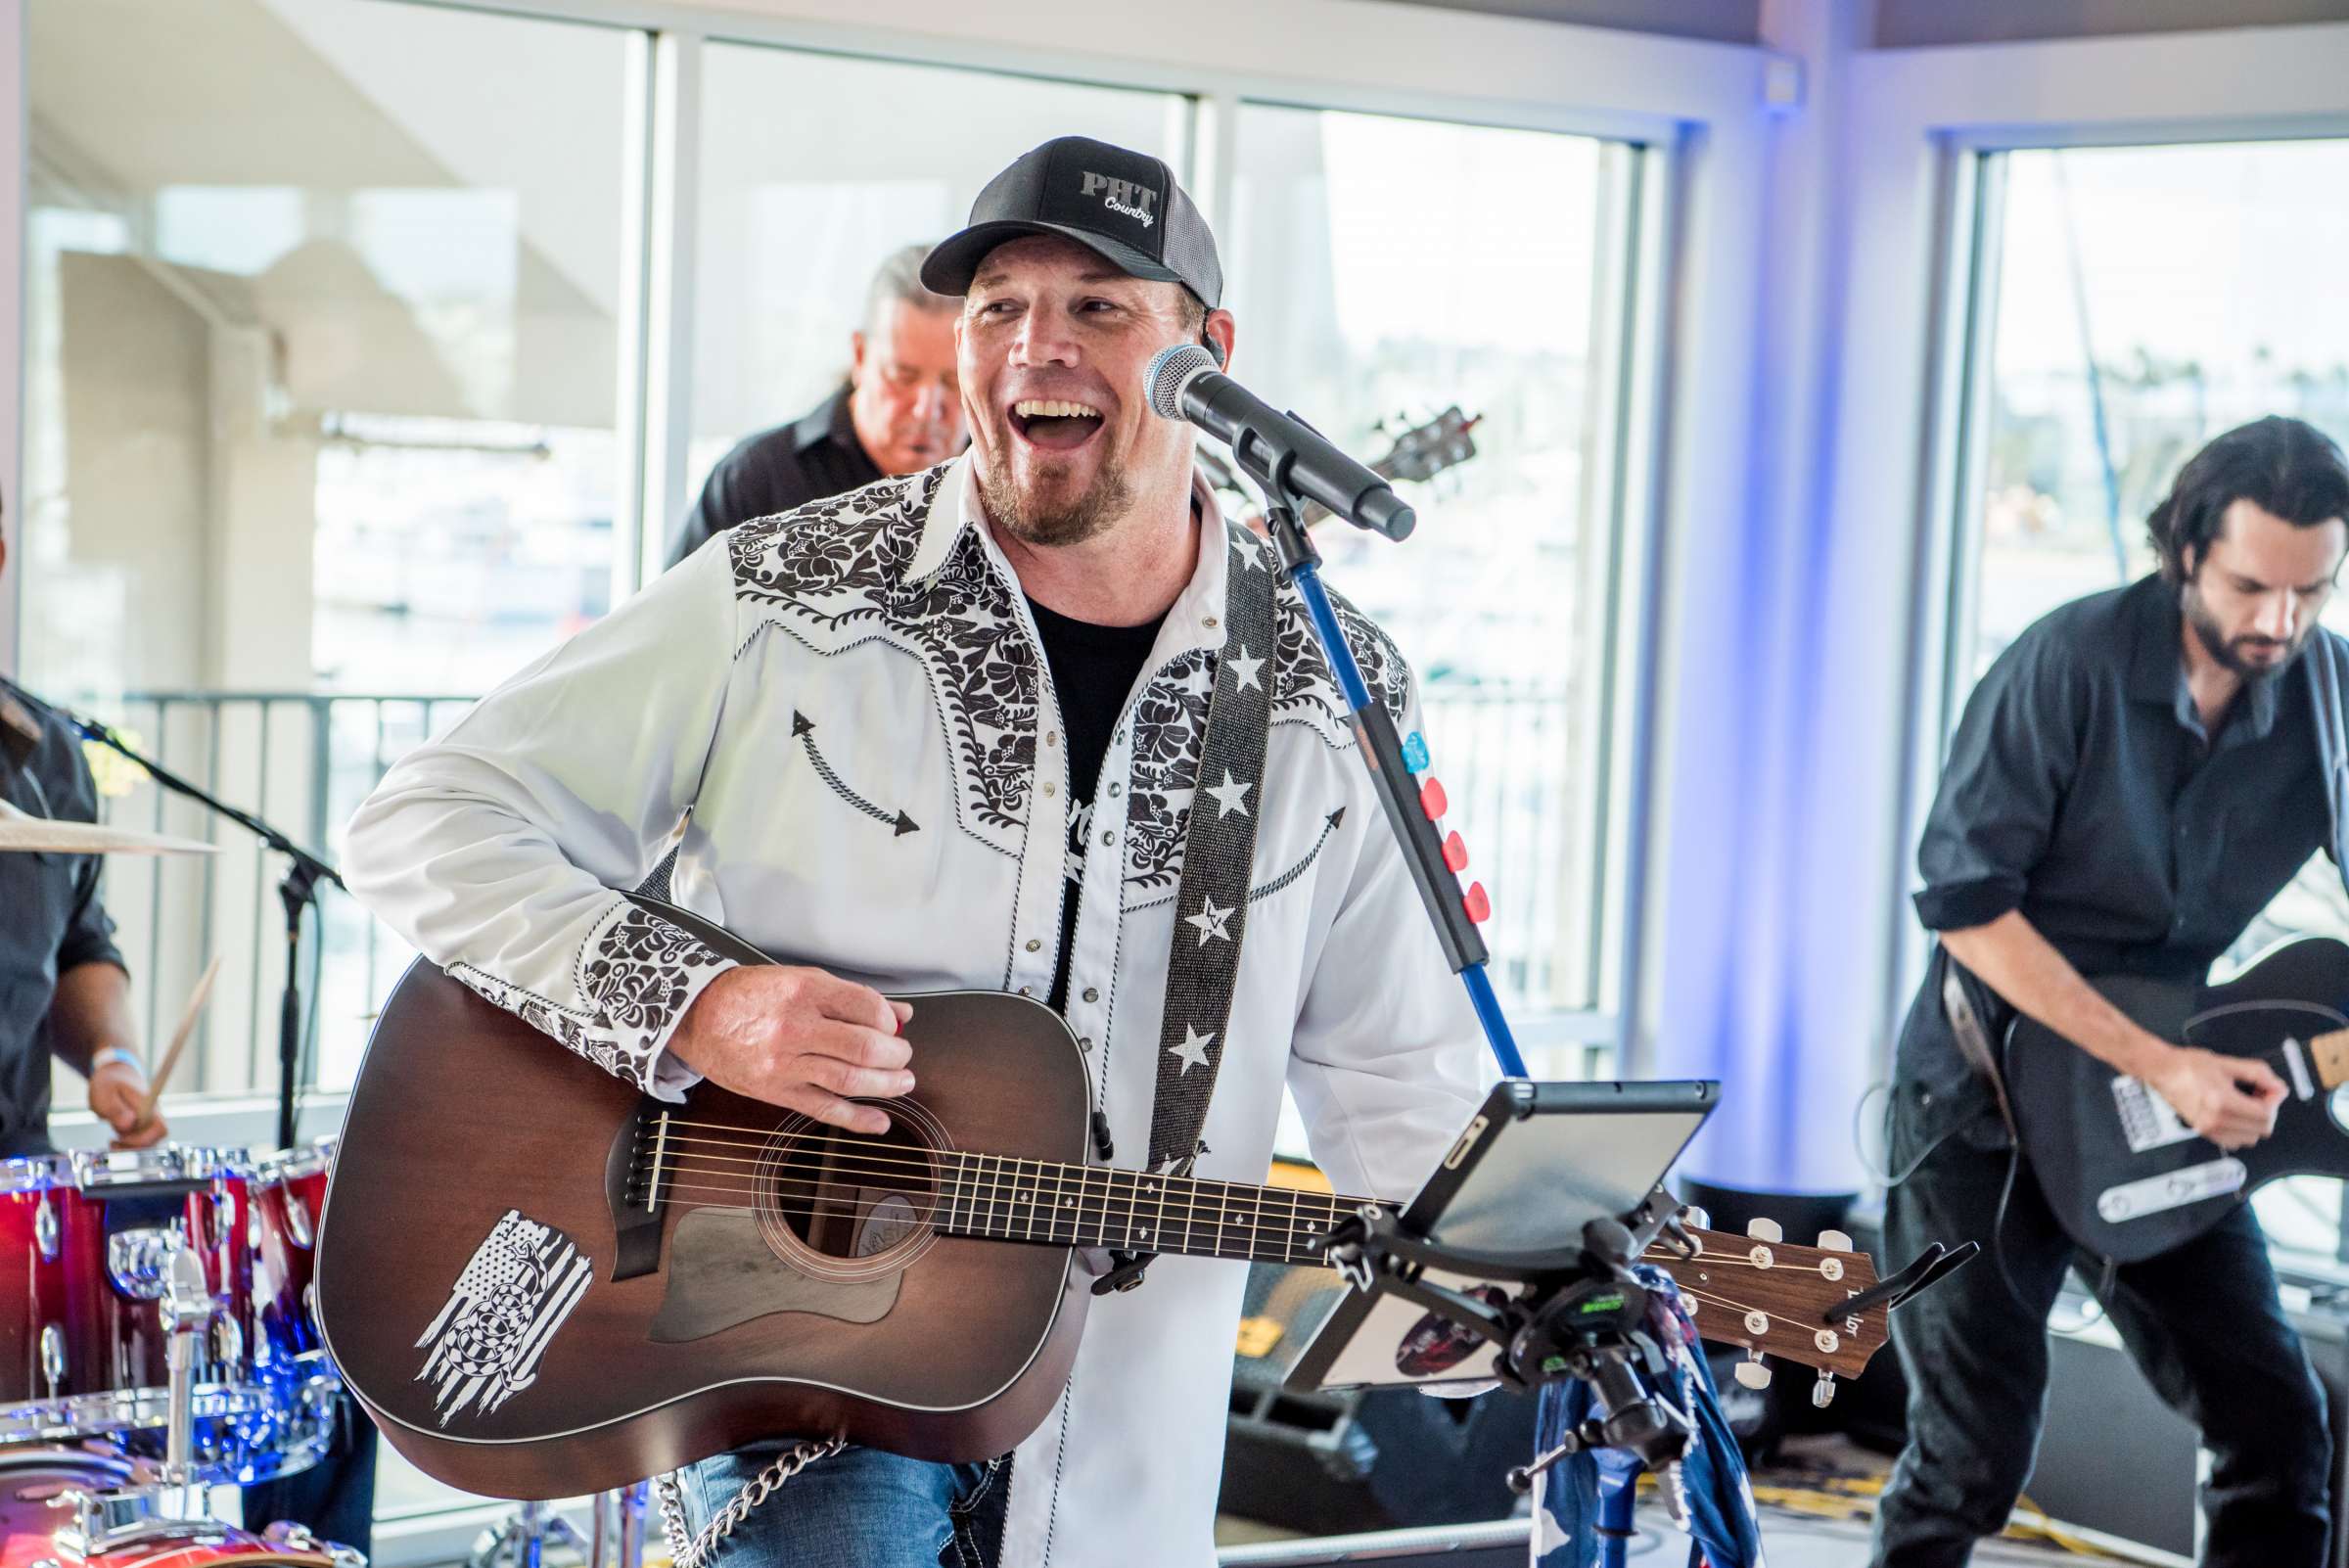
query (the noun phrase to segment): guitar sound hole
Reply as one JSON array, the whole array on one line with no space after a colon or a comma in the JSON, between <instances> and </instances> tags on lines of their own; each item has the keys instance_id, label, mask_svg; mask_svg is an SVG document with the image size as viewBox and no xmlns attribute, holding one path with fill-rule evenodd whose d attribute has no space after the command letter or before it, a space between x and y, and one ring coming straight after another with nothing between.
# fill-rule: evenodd
<instances>
[{"instance_id":1,"label":"guitar sound hole","mask_svg":"<svg viewBox=\"0 0 2349 1568\"><path fill-rule=\"evenodd\" d=\"M833 1261L852 1268L898 1264L935 1234L929 1222L939 1200L932 1154L935 1144L915 1120L894 1103L891 1130L871 1137L806 1123L782 1132L768 1150L761 1182L761 1209L771 1236L802 1256L798 1262Z\"/></svg>"}]
</instances>

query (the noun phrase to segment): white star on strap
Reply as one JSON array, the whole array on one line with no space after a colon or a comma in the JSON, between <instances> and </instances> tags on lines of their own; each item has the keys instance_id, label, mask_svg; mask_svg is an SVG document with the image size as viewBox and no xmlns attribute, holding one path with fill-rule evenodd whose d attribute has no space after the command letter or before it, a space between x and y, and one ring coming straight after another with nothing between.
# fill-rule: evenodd
<instances>
[{"instance_id":1,"label":"white star on strap","mask_svg":"<svg viewBox=\"0 0 2349 1568\"><path fill-rule=\"evenodd\" d=\"M1259 672L1265 660L1261 658L1251 658L1245 645L1241 645L1235 658L1231 659L1231 666L1235 673L1235 689L1262 689Z\"/></svg>"},{"instance_id":2,"label":"white star on strap","mask_svg":"<svg viewBox=\"0 0 2349 1568\"><path fill-rule=\"evenodd\" d=\"M1250 814L1244 800L1245 794L1253 785L1249 782L1235 782L1228 767L1221 786L1209 786L1205 792L1214 798L1220 808L1219 821L1236 810L1242 814Z\"/></svg>"},{"instance_id":3,"label":"white star on strap","mask_svg":"<svg viewBox=\"0 0 2349 1568\"><path fill-rule=\"evenodd\" d=\"M1177 1056L1183 1063L1182 1075L1186 1076L1193 1066L1206 1066L1206 1048L1216 1038L1214 1031L1202 1036L1191 1025L1185 1024L1185 1041L1168 1048L1169 1053Z\"/></svg>"},{"instance_id":4,"label":"white star on strap","mask_svg":"<svg viewBox=\"0 0 2349 1568\"><path fill-rule=\"evenodd\" d=\"M1203 896L1202 911L1183 919L1200 931L1199 945L1203 946L1211 940L1230 940L1225 925L1235 910L1230 907L1219 908L1210 897Z\"/></svg>"}]
</instances>

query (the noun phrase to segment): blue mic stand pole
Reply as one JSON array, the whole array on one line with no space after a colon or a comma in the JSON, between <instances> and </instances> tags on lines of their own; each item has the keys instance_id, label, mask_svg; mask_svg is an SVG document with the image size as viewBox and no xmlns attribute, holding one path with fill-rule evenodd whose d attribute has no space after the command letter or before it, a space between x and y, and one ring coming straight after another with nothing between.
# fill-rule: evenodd
<instances>
[{"instance_id":1,"label":"blue mic stand pole","mask_svg":"<svg viewBox=\"0 0 2349 1568\"><path fill-rule=\"evenodd\" d=\"M1434 820L1443 814L1445 796L1433 778L1418 782L1431 763L1426 744L1420 735L1400 736L1393 717L1368 689L1319 577L1320 557L1299 520L1284 475L1294 456L1250 431L1235 456L1264 486L1267 530L1280 556L1283 573L1304 600L1325 656L1345 697L1360 754L1437 934L1447 960L1465 986L1492 1051L1505 1077L1529 1076L1488 974L1489 953L1477 926L1490 909L1480 885L1464 896L1456 876L1467 858L1455 833L1449 842L1438 838Z\"/></svg>"}]
</instances>

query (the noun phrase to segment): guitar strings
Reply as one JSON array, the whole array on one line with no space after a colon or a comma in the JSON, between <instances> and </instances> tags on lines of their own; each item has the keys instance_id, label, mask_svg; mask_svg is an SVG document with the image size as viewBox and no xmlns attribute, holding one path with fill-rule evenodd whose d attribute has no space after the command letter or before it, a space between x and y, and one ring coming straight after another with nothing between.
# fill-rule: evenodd
<instances>
[{"instance_id":1,"label":"guitar strings","mask_svg":"<svg viewBox=\"0 0 2349 1568\"><path fill-rule=\"evenodd\" d=\"M1163 1181L1172 1189L1186 1183L1194 1194L1207 1186L1293 1193L1299 1202L1328 1204L1348 1213L1368 1203L1392 1210L1400 1206L1372 1199L1285 1188L1261 1188L1246 1182L1049 1160L946 1149L920 1149L876 1141L876 1135L812 1132L819 1124L786 1133L779 1128L761 1130L744 1125L668 1116L665 1127L696 1129L739 1135L715 1138L670 1137L667 1142L763 1150L769 1159L785 1159L771 1148L779 1134L789 1148L850 1146L874 1165L920 1169L955 1161L980 1183L999 1182L1003 1166L1012 1167L1015 1179L1032 1179L1017 1173L1020 1166L1036 1166L1034 1180L1039 1186L1049 1179L1063 1193L1072 1180L1082 1193L1090 1172L1100 1171L1137 1181ZM1773 1249L1773 1259L1768 1266L1755 1262L1749 1254L1708 1250L1687 1261L1711 1266L1823 1273L1823 1263L1799 1263L1774 1257L1774 1249L1785 1243L1757 1243ZM1656 1243L1642 1257L1679 1257L1672 1250ZM678 1170L686 1159L722 1159L717 1155L678 1156ZM972 1165L991 1161L998 1167L993 1174ZM869 1152L884 1149L894 1151L887 1157ZM656 1162L656 1175L666 1169Z\"/></svg>"},{"instance_id":2,"label":"guitar strings","mask_svg":"<svg viewBox=\"0 0 2349 1568\"><path fill-rule=\"evenodd\" d=\"M1074 1202L1052 1203L998 1193L959 1196L932 1192L910 1201L901 1192L871 1199L825 1200L820 1196L827 1187L852 1187L853 1183L779 1176L770 1181L671 1182L668 1192L722 1193L751 1201L782 1197L787 1188L794 1202L777 1206L777 1212L804 1215L826 1213L848 1216L872 1213L895 1197L928 1220L944 1213L950 1225L962 1215L1017 1226L1025 1216L1030 1225L1063 1215L1074 1224L1111 1225L1120 1221L1130 1239L1137 1231L1170 1231L1179 1223L1187 1235L1206 1225L1221 1233L1245 1230L1251 1236L1294 1238L1304 1229L1318 1237L1327 1228L1313 1215L1280 1216L1269 1225L1248 1206L1200 1206L1182 1210L1169 1206L1154 1213L1147 1206L1098 1207ZM1149 1227L1137 1223L1146 1217L1153 1222ZM1317 1222L1309 1226L1298 1223L1300 1219ZM799 1207L801 1200L820 1207Z\"/></svg>"},{"instance_id":3,"label":"guitar strings","mask_svg":"<svg viewBox=\"0 0 2349 1568\"><path fill-rule=\"evenodd\" d=\"M949 1221L941 1226L935 1209L926 1212L916 1209L911 1220L930 1224L948 1235L976 1234L990 1239L1063 1246L1094 1245L1115 1246L1115 1239L1105 1233L1097 1240L1078 1237L1074 1222L1069 1236L1055 1234L1055 1224L1064 1218L1072 1222L1076 1218L1064 1211L1045 1211L1037 1216L1034 1227L1010 1226L1000 1231L978 1230ZM1252 1261L1290 1263L1316 1261L1319 1256L1291 1235L1253 1233L1243 1241L1220 1226L1217 1237L1229 1242L1232 1250L1206 1253L1212 1256L1244 1257ZM684 1208L740 1208L756 1214L767 1212L784 1219L865 1218L849 1205L837 1210L789 1204L760 1205L704 1199L676 1206ZM1189 1253L1195 1241L1190 1227L1184 1227L1183 1251ZM719 1192L739 1198L731 1188L687 1188L683 1190ZM1172 1220L1159 1236L1172 1234L1177 1226Z\"/></svg>"},{"instance_id":4,"label":"guitar strings","mask_svg":"<svg viewBox=\"0 0 2349 1568\"><path fill-rule=\"evenodd\" d=\"M1800 1317L1710 1291L1676 1279L1675 1286L1681 1295L1704 1306L1715 1307L1734 1315L1735 1324L1699 1324L1700 1336L1720 1342L1730 1341L1819 1366L1824 1364L1807 1358L1819 1353L1808 1344L1800 1357L1787 1348L1770 1348L1769 1341L1781 1325L1793 1325L1783 1331L1800 1336ZM1254 1230L1238 1255L1249 1260L1324 1268L1333 1267L1315 1251L1285 1234L1268 1237ZM990 1239L1056 1246L1093 1245L1076 1236L1078 1215L1048 1208L1036 1217L1042 1228L1041 1235L1031 1225L1025 1234L998 1233ZM861 1204L811 1208L795 1205L771 1205L765 1211L782 1218L860 1217ZM1761 1313L1773 1325L1757 1335L1745 1329L1743 1319L1754 1313ZM743 1188L679 1185L671 1190L719 1192L731 1197L740 1196ZM938 1204L916 1209L913 1218L918 1222L936 1224ZM700 1201L689 1208L740 1207L759 1212L753 1205ZM1054 1233L1056 1220L1065 1214L1072 1222L1067 1238ZM1186 1224L1182 1250L1188 1254L1196 1241ZM1866 1343L1865 1329L1849 1337L1856 1350ZM939 1233L951 1235L971 1233L954 1229L950 1221ZM1158 1233L1162 1238L1173 1230L1171 1222ZM1208 1255L1233 1257L1233 1253L1216 1251ZM1218 1226L1218 1241L1223 1239L1223 1226ZM1268 1243L1279 1250L1262 1251Z\"/></svg>"},{"instance_id":5,"label":"guitar strings","mask_svg":"<svg viewBox=\"0 0 2349 1568\"><path fill-rule=\"evenodd\" d=\"M715 1138L670 1137L666 1142L718 1148L753 1148L762 1151L758 1158L679 1154L672 1166L665 1153L653 1168L656 1175L689 1168L688 1160L723 1160L727 1163L782 1162L789 1157L772 1147L779 1134L788 1149L848 1146L871 1167L928 1170L937 1165L959 1164L974 1182L999 1184L1008 1166L1012 1180L1054 1185L1056 1196L1067 1192L1072 1181L1082 1195L1092 1172L1108 1172L1111 1180L1161 1181L1176 1192L1186 1185L1194 1195L1210 1185L1255 1193L1261 1188L1247 1182L1148 1172L1125 1167L1094 1166L1021 1156L996 1155L950 1149L924 1149L876 1141L871 1135L813 1133L811 1129L783 1133L780 1129L760 1130L737 1124L706 1122L670 1117L666 1126L692 1128L743 1135ZM1707 1250L1691 1261L1711 1266L1823 1273L1823 1263L1801 1263L1774 1258L1769 1266L1756 1263L1749 1254ZM1265 1188L1294 1195L1298 1202L1330 1205L1344 1214L1373 1203L1391 1210L1399 1206L1371 1199L1287 1188ZM1678 1255L1658 1244L1642 1257ZM1033 1176L1019 1171L1023 1165L1036 1167ZM1785 1243L1757 1243L1774 1248ZM982 1168L993 1161L993 1173Z\"/></svg>"},{"instance_id":6,"label":"guitar strings","mask_svg":"<svg viewBox=\"0 0 2349 1568\"><path fill-rule=\"evenodd\" d=\"M1079 1210L1095 1203L1105 1220L1114 1203L1122 1215L1138 1216L1154 1202L1162 1217L1179 1203L1192 1222L1205 1211L1215 1211L1217 1224L1267 1228L1267 1201L1275 1204L1269 1215L1290 1228L1302 1218L1333 1224L1369 1201L1285 1187L1253 1187L1244 1183L1221 1183L1227 1197L1208 1193L1211 1178L1190 1178L1187 1188L1167 1177L1165 1195L1154 1199L1139 1183L1148 1174L1124 1167L1064 1167L985 1154L1009 1169L972 1174L967 1186L960 1176L934 1200L941 1207L1050 1207ZM786 1158L770 1153L754 1161L720 1155L678 1155L656 1162L650 1172L676 1190L676 1176L746 1178L753 1184L722 1189L757 1193L761 1180L802 1185L846 1185L856 1178L890 1181L898 1171L929 1174L934 1164L924 1157L828 1165L811 1177L790 1173ZM1742 1268L1758 1273L1825 1274L1825 1263L1797 1263L1773 1256L1769 1264L1732 1251L1705 1251L1694 1258L1682 1258L1669 1246L1655 1244L1642 1253L1642 1261L1679 1261L1705 1268ZM1277 1207L1283 1194L1295 1199L1285 1215ZM1091 1172L1102 1172L1102 1187L1095 1193ZM1038 1165L1038 1173L1020 1172L1019 1165ZM1243 1192L1243 1202L1233 1203L1227 1192ZM750 1173L727 1168L750 1164ZM761 1176L761 1167L773 1170L773 1176Z\"/></svg>"}]
</instances>

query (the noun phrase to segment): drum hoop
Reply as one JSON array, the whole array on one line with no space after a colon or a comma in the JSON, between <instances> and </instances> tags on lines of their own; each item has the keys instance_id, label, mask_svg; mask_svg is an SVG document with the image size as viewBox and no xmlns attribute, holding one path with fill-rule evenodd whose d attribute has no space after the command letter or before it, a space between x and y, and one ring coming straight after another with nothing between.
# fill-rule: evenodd
<instances>
[{"instance_id":1,"label":"drum hoop","mask_svg":"<svg viewBox=\"0 0 2349 1568\"><path fill-rule=\"evenodd\" d=\"M75 1151L70 1157L73 1184L84 1190L144 1186L223 1178L250 1178L254 1168L249 1150L236 1147L175 1146L126 1151Z\"/></svg>"},{"instance_id":2,"label":"drum hoop","mask_svg":"<svg viewBox=\"0 0 2349 1568\"><path fill-rule=\"evenodd\" d=\"M27 1194L74 1186L73 1165L69 1156L58 1155L13 1157L0 1162L0 1195Z\"/></svg>"}]
</instances>

